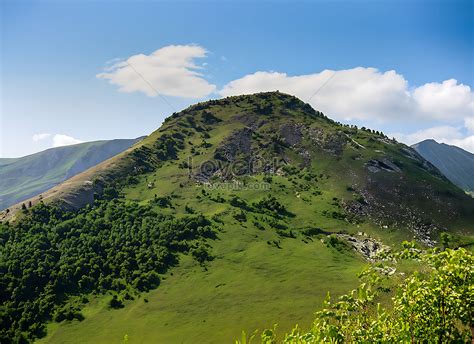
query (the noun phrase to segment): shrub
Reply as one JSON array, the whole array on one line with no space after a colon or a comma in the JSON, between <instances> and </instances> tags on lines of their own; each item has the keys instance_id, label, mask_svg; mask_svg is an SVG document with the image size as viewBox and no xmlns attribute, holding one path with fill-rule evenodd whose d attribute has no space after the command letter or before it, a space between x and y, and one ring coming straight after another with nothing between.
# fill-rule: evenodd
<instances>
[{"instance_id":1,"label":"shrub","mask_svg":"<svg viewBox=\"0 0 474 344\"><path fill-rule=\"evenodd\" d=\"M245 222L247 221L247 217L245 213L246 212L241 211L233 214L234 219L235 219L240 222Z\"/></svg>"},{"instance_id":2,"label":"shrub","mask_svg":"<svg viewBox=\"0 0 474 344\"><path fill-rule=\"evenodd\" d=\"M112 299L109 302L109 306L114 309L119 309L124 307L122 300L118 299L117 295L114 295Z\"/></svg>"},{"instance_id":3,"label":"shrub","mask_svg":"<svg viewBox=\"0 0 474 344\"><path fill-rule=\"evenodd\" d=\"M213 258L208 251L203 245L199 245L198 247L193 249L190 251L192 256L201 264L203 264L207 261L209 261L213 260Z\"/></svg>"},{"instance_id":4,"label":"shrub","mask_svg":"<svg viewBox=\"0 0 474 344\"><path fill-rule=\"evenodd\" d=\"M253 223L256 228L260 230L265 230L265 228L260 222L256 221L253 222Z\"/></svg>"},{"instance_id":5,"label":"shrub","mask_svg":"<svg viewBox=\"0 0 474 344\"><path fill-rule=\"evenodd\" d=\"M247 204L246 201L236 196L233 196L230 201L230 205L232 205L232 206L248 210L249 208Z\"/></svg>"},{"instance_id":6,"label":"shrub","mask_svg":"<svg viewBox=\"0 0 474 344\"><path fill-rule=\"evenodd\" d=\"M253 205L257 208L266 209L270 211L274 212L278 214L286 214L287 212L285 206L278 201L274 196L268 196Z\"/></svg>"},{"instance_id":7,"label":"shrub","mask_svg":"<svg viewBox=\"0 0 474 344\"><path fill-rule=\"evenodd\" d=\"M160 208L171 207L172 204L171 203L170 197L156 197L156 194L154 200L153 198L153 203L160 207Z\"/></svg>"}]
</instances>

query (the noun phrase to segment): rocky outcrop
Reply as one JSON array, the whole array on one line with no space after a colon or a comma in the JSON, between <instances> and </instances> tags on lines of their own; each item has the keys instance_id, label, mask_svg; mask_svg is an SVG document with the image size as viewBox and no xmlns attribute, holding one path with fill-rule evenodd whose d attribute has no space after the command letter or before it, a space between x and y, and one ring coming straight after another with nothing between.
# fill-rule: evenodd
<instances>
[{"instance_id":1,"label":"rocky outcrop","mask_svg":"<svg viewBox=\"0 0 474 344\"><path fill-rule=\"evenodd\" d=\"M240 154L248 155L251 153L252 137L252 133L253 131L249 128L243 128L245 129L238 130L233 133L223 141L219 147L215 150L214 158L220 160L229 162L234 161L236 157Z\"/></svg>"},{"instance_id":2,"label":"rocky outcrop","mask_svg":"<svg viewBox=\"0 0 474 344\"><path fill-rule=\"evenodd\" d=\"M293 146L299 144L303 139L303 134L302 130L303 126L301 124L289 123L281 126L280 131L281 136L283 137L285 141L288 145Z\"/></svg>"},{"instance_id":3,"label":"rocky outcrop","mask_svg":"<svg viewBox=\"0 0 474 344\"><path fill-rule=\"evenodd\" d=\"M389 247L384 245L376 240L369 237L364 233L359 232L357 236L353 236L348 234L337 234L338 238L345 240L353 249L359 253L366 259L370 261L376 260L379 253L389 250Z\"/></svg>"},{"instance_id":4,"label":"rocky outcrop","mask_svg":"<svg viewBox=\"0 0 474 344\"><path fill-rule=\"evenodd\" d=\"M366 165L367 168L370 172L375 173L382 171L391 172L401 172L401 170L397 165L386 158L385 158L381 160L375 159L373 159L367 162Z\"/></svg>"}]
</instances>

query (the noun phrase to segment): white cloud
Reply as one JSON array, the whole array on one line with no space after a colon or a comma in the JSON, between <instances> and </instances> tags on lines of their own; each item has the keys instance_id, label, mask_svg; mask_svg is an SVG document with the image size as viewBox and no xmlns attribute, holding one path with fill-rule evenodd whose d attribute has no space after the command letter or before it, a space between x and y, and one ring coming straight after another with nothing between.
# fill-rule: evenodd
<instances>
[{"instance_id":1,"label":"white cloud","mask_svg":"<svg viewBox=\"0 0 474 344\"><path fill-rule=\"evenodd\" d=\"M277 90L294 95L305 101L309 101L313 107L324 112L333 118L341 120L350 120L357 119L361 120L376 119L382 121L387 118L393 118L405 115L413 107L412 100L407 94L407 82L402 76L393 71L382 73L373 68L366 68L358 67L353 69L337 71L326 70L318 73L296 76L289 76L285 73L271 72L258 72L233 81L224 86L220 92L222 96Z\"/></svg>"},{"instance_id":2,"label":"white cloud","mask_svg":"<svg viewBox=\"0 0 474 344\"><path fill-rule=\"evenodd\" d=\"M426 129L419 130L415 132L410 134L406 134L398 133L391 134L388 136L394 136L398 140L407 144L410 145L414 144L426 139L433 139L437 141L446 143L448 141L460 139L464 136L460 133L458 128L450 126L439 126Z\"/></svg>"},{"instance_id":3,"label":"white cloud","mask_svg":"<svg viewBox=\"0 0 474 344\"><path fill-rule=\"evenodd\" d=\"M474 115L473 117L469 117L465 118L464 122L464 126L466 127L469 132L473 132L474 134Z\"/></svg>"},{"instance_id":4,"label":"white cloud","mask_svg":"<svg viewBox=\"0 0 474 344\"><path fill-rule=\"evenodd\" d=\"M67 135L61 134L55 134L53 138L53 147L57 147L62 146L72 145L80 143L84 142L83 141L72 137Z\"/></svg>"},{"instance_id":5,"label":"white cloud","mask_svg":"<svg viewBox=\"0 0 474 344\"><path fill-rule=\"evenodd\" d=\"M400 74L394 71L381 72L374 68L357 67L352 69L335 71L327 70L318 73L296 76L289 76L285 73L271 72L257 72L230 82L223 87L219 92L222 96L277 90L294 95L305 101L309 101L312 106L339 120L373 120L379 122L412 119L421 119L440 120L449 122L460 121L474 111L474 95L469 86L459 84L453 79L447 80L442 83L429 83L410 90L407 80Z\"/></svg>"},{"instance_id":6,"label":"white cloud","mask_svg":"<svg viewBox=\"0 0 474 344\"><path fill-rule=\"evenodd\" d=\"M33 141L36 142L47 139L48 138L52 135L48 133L37 133L39 134L34 134L32 138Z\"/></svg>"},{"instance_id":7,"label":"white cloud","mask_svg":"<svg viewBox=\"0 0 474 344\"><path fill-rule=\"evenodd\" d=\"M415 89L413 93L413 96L420 108L421 112L432 118L440 119L461 118L472 115L474 112L474 95L469 86L457 83L455 79L444 80L442 83L428 83Z\"/></svg>"},{"instance_id":8,"label":"white cloud","mask_svg":"<svg viewBox=\"0 0 474 344\"><path fill-rule=\"evenodd\" d=\"M397 133L389 134L390 137L394 136L398 140L409 145L417 143L426 139L433 139L438 142L457 146L474 153L474 135L464 135L459 127L445 126L434 127L420 130L410 134Z\"/></svg>"},{"instance_id":9,"label":"white cloud","mask_svg":"<svg viewBox=\"0 0 474 344\"><path fill-rule=\"evenodd\" d=\"M474 135L470 135L465 137L443 142L445 143L457 146L464 149L469 152L474 153Z\"/></svg>"},{"instance_id":10,"label":"white cloud","mask_svg":"<svg viewBox=\"0 0 474 344\"><path fill-rule=\"evenodd\" d=\"M203 47L196 45L170 45L157 50L149 55L141 54L134 55L126 59L115 63L111 66L105 68L103 73L97 74L96 77L100 79L107 79L112 84L119 86L119 91L128 93L135 92L142 92L151 97L157 96L158 94L188 98L201 98L206 96L215 91L216 86L204 79L203 74L198 71L204 67L195 64L193 59L206 57L207 51Z\"/></svg>"}]
</instances>

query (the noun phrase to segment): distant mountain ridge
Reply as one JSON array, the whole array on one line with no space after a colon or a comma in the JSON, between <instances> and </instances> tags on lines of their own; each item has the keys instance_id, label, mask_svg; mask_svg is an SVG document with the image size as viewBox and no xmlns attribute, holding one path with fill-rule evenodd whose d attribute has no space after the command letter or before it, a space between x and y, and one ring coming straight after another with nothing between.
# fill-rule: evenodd
<instances>
[{"instance_id":1,"label":"distant mountain ridge","mask_svg":"<svg viewBox=\"0 0 474 344\"><path fill-rule=\"evenodd\" d=\"M16 203L20 202L49 189L65 180L94 166L103 161L108 159L125 150L143 138L143 137L133 139L120 139L96 141L67 146L53 148L37 153L23 157L17 158L4 158L0 159L0 210L4 209Z\"/></svg>"},{"instance_id":2,"label":"distant mountain ridge","mask_svg":"<svg viewBox=\"0 0 474 344\"><path fill-rule=\"evenodd\" d=\"M421 156L430 162L440 170L449 180L462 189L470 192L474 192L474 154L464 150L456 146L439 143L432 139L428 139L413 145L412 146Z\"/></svg>"}]
</instances>

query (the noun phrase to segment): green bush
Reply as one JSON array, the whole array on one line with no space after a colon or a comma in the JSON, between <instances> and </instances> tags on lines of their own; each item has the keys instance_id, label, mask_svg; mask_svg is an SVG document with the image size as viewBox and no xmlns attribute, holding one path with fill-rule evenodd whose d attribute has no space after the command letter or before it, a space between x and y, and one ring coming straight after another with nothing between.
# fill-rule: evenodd
<instances>
[{"instance_id":1,"label":"green bush","mask_svg":"<svg viewBox=\"0 0 474 344\"><path fill-rule=\"evenodd\" d=\"M117 295L114 295L112 299L109 302L109 304L110 308L117 309L123 308L124 306L123 301L119 299L118 299Z\"/></svg>"},{"instance_id":2,"label":"green bush","mask_svg":"<svg viewBox=\"0 0 474 344\"><path fill-rule=\"evenodd\" d=\"M170 197L157 197L156 194L153 200L153 204L156 204L158 207L163 208L170 207L172 206Z\"/></svg>"},{"instance_id":3,"label":"green bush","mask_svg":"<svg viewBox=\"0 0 474 344\"><path fill-rule=\"evenodd\" d=\"M245 222L247 221L247 217L245 213L246 212L241 211L240 212L234 213L233 216L237 221L241 222Z\"/></svg>"},{"instance_id":4,"label":"green bush","mask_svg":"<svg viewBox=\"0 0 474 344\"><path fill-rule=\"evenodd\" d=\"M258 209L265 209L282 215L287 213L287 211L284 205L279 202L274 196L267 196L258 202L254 204L254 207Z\"/></svg>"}]
</instances>

